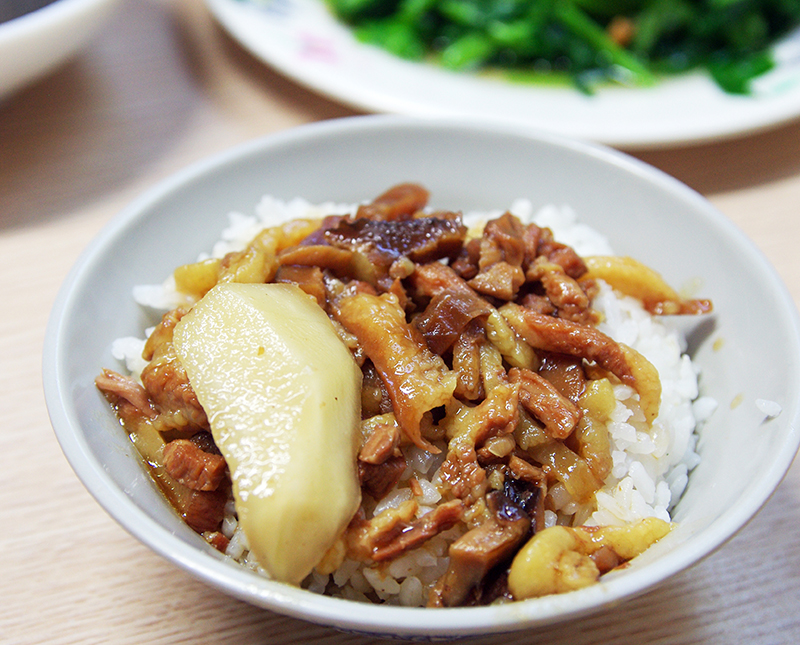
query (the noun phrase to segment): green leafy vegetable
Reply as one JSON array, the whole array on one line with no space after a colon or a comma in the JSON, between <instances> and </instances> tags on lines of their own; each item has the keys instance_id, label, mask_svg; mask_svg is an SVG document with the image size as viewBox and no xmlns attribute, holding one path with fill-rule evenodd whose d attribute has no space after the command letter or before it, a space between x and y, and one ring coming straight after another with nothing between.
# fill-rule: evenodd
<instances>
[{"instance_id":1,"label":"green leafy vegetable","mask_svg":"<svg viewBox=\"0 0 800 645\"><path fill-rule=\"evenodd\" d=\"M431 59L451 69L503 68L512 74L528 70L568 75L583 90L589 92L599 83L611 81L640 86L652 85L659 76L704 68L726 93L748 94L751 81L774 66L769 49L775 41L800 24L800 0L326 0L337 18L350 25L361 41L380 46L397 55L412 60Z\"/></svg>"}]
</instances>

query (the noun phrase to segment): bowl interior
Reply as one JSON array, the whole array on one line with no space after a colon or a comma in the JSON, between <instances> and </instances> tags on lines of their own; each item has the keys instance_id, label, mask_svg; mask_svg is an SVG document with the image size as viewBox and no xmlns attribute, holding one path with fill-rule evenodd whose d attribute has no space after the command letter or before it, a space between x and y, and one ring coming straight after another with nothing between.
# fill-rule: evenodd
<instances>
[{"instance_id":1,"label":"bowl interior","mask_svg":"<svg viewBox=\"0 0 800 645\"><path fill-rule=\"evenodd\" d=\"M149 192L114 219L92 243L69 276L54 307L45 345L44 376L47 401L56 434L73 468L102 506L135 536L172 561L226 592L273 610L346 629L398 636L452 636L516 629L585 613L638 593L704 557L735 533L762 505L787 471L800 440L797 430L800 354L796 308L772 269L750 242L723 216L698 195L667 176L619 153L554 137L458 123L426 122L393 117L361 117L300 127L241 147L184 171ZM368 611L348 612L345 603L260 579L227 562L181 522L156 489L93 381L103 366L116 366L109 347L116 337L138 335L156 319L132 302L133 285L159 283L179 264L192 261L218 238L231 210L250 214L263 193L286 199L301 196L313 202L367 200L400 181L417 181L430 189L434 207L470 210L507 208L516 197L529 197L535 205L570 204L581 220L607 235L617 253L637 257L662 273L676 287L700 284L696 294L714 299L715 314L690 323L690 347L701 372L701 392L718 400L718 408L701 433L701 464L691 473L689 486L674 515L680 526L626 571L580 592L497 607L432 611L373 606ZM762 398L781 405L781 415L768 419L755 403Z\"/></svg>"}]
</instances>

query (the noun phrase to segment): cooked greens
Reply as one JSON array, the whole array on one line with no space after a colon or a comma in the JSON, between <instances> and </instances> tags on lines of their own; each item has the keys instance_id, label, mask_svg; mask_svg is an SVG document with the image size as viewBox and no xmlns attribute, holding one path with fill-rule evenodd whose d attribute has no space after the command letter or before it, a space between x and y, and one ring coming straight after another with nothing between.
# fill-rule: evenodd
<instances>
[{"instance_id":1,"label":"cooked greens","mask_svg":"<svg viewBox=\"0 0 800 645\"><path fill-rule=\"evenodd\" d=\"M401 57L414 60L429 58L450 69L497 69L554 76L566 75L580 88L590 92L599 82L614 81L635 85L651 85L657 77L704 68L726 93L747 94L752 79L774 67L770 46L800 22L800 0L327 0L335 16L352 26L358 40L377 45Z\"/></svg>"}]
</instances>

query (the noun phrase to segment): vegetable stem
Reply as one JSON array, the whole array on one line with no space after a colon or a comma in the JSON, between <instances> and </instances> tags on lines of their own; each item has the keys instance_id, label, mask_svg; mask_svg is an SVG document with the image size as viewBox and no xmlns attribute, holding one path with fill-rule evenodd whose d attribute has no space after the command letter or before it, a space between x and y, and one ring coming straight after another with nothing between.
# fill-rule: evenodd
<instances>
[{"instance_id":1,"label":"vegetable stem","mask_svg":"<svg viewBox=\"0 0 800 645\"><path fill-rule=\"evenodd\" d=\"M632 79L636 84L645 85L653 85L656 81L655 77L639 59L629 52L615 43L604 29L575 4L568 0L559 0L554 7L554 15L561 24L576 35L582 38L594 48L608 56L611 62L625 69L632 75Z\"/></svg>"}]
</instances>

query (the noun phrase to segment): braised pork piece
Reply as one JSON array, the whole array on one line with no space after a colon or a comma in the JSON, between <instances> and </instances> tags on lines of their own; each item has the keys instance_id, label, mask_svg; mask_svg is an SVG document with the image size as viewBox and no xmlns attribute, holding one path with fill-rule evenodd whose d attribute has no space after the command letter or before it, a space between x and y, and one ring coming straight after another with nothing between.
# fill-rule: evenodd
<instances>
[{"instance_id":1,"label":"braised pork piece","mask_svg":"<svg viewBox=\"0 0 800 645\"><path fill-rule=\"evenodd\" d=\"M428 592L429 607L481 604L579 588L636 555L669 531L669 524L642 523L622 532L569 527L556 535L545 529L544 511L555 508L552 489L565 489L573 502L590 508L612 465L606 421L614 404L613 383L632 387L648 423L658 416L661 387L657 371L641 354L601 333L592 303L599 278L643 301L651 312L693 314L711 311L708 300L683 300L652 271L628 259L583 260L571 248L554 240L551 231L506 213L488 222L477 237L467 230L459 213L430 211L428 191L417 184L399 184L357 210L354 216L333 215L318 221L295 221L263 230L244 250L175 269L177 288L197 302L218 283L287 283L297 285L323 308L362 371L360 448L355 456L364 501L333 549L320 555L319 569L331 573L346 558L379 567L455 528L460 529L448 545L449 567ZM229 540L220 530L226 507L232 498L230 477L205 415L173 345L173 330L189 308L168 311L147 340L143 357L149 362L139 380L106 369L96 380L171 504L190 526L223 552ZM442 457L437 483L441 499L431 509L422 509L416 497L374 515L374 506L403 480L410 446ZM536 588L507 580L542 578L534 538L547 535L562 560L551 583ZM404 483L414 491L422 486L413 476Z\"/></svg>"}]
</instances>

